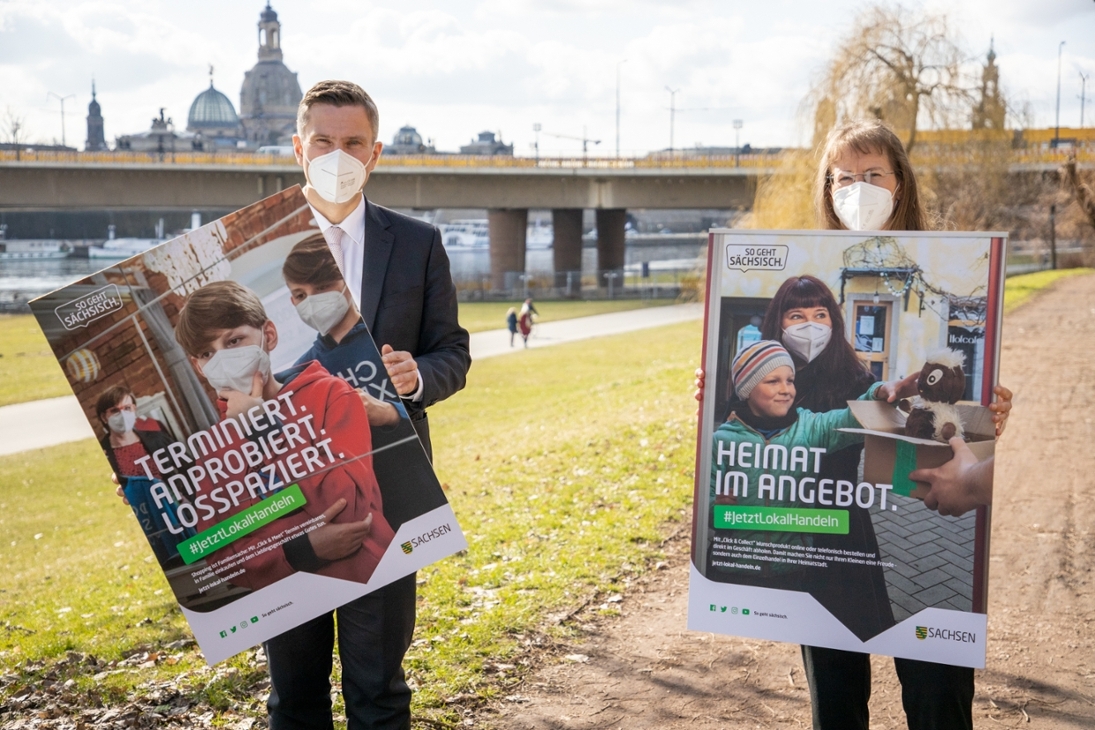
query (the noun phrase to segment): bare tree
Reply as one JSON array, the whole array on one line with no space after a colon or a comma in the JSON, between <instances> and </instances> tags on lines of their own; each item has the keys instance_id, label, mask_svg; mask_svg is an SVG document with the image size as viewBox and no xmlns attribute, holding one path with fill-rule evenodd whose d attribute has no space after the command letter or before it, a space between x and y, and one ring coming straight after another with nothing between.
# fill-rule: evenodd
<instances>
[{"instance_id":1,"label":"bare tree","mask_svg":"<svg viewBox=\"0 0 1095 730\"><path fill-rule=\"evenodd\" d=\"M900 134L909 152L916 145L918 125L925 122L937 127L961 128L967 122L973 96L973 84L962 68L967 60L957 33L943 14L922 13L899 5L876 4L864 10L838 47L832 60L806 102L814 112L815 143L820 142L826 132L842 120L870 115L884 120Z\"/></svg>"},{"instance_id":2,"label":"bare tree","mask_svg":"<svg viewBox=\"0 0 1095 730\"><path fill-rule=\"evenodd\" d=\"M1069 158L1064 168L1059 170L1064 184L1071 196L1078 204L1084 216L1090 225L1095 229L1095 190L1091 184L1080 179L1074 153Z\"/></svg>"},{"instance_id":3,"label":"bare tree","mask_svg":"<svg viewBox=\"0 0 1095 730\"><path fill-rule=\"evenodd\" d=\"M25 123L25 118L16 115L14 111L9 107L7 107L0 128L0 133L2 133L5 142L15 145L20 145L26 142Z\"/></svg>"}]
</instances>

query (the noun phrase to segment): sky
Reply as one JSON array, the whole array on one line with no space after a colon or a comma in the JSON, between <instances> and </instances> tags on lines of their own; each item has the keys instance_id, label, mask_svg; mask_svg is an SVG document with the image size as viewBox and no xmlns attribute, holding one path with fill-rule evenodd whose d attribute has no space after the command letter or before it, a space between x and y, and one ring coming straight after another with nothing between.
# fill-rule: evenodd
<instances>
[{"instance_id":1,"label":"sky","mask_svg":"<svg viewBox=\"0 0 1095 730\"><path fill-rule=\"evenodd\" d=\"M380 140L389 142L400 125L410 123L442 150L454 151L484 130L500 132L519 155L531 155L538 122L541 154L579 154L583 135L591 139L590 154L616 154L616 92L620 98L619 148L624 156L670 147L670 89L674 89L673 146L750 144L756 147L796 146L807 141L797 115L801 101L866 2L862 0L418 0L272 0L282 25L284 60L305 89L322 78L343 78L359 82L377 101L381 114ZM64 140L82 148L85 143L87 106L94 76L108 138L146 130L160 107L183 128L192 100L209 85L208 66L214 66L214 84L238 106L243 73L257 62L257 24L264 0L0 0L0 141L5 141L8 117L22 118L29 141L62 141L61 97L64 97ZM1080 126L1081 72L1095 76L1095 0L925 0L905 5L909 12L947 10L971 54L982 58L994 38L1003 91L1033 108L1037 127L1055 124L1059 43L1065 41L1061 57L1060 125ZM1095 78L1087 82L1086 126L1095 126ZM743 120L738 139L731 122Z\"/></svg>"}]
</instances>

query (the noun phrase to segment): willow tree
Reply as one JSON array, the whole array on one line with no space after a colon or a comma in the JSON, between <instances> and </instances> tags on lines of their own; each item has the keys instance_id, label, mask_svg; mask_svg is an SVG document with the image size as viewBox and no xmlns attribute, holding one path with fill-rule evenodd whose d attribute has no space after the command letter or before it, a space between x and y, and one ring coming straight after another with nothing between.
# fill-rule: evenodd
<instances>
[{"instance_id":1,"label":"willow tree","mask_svg":"<svg viewBox=\"0 0 1095 730\"><path fill-rule=\"evenodd\" d=\"M910 154L916 145L918 128L922 123L941 128L960 128L967 125L973 97L973 84L963 67L970 58L964 51L958 34L945 14L920 12L899 5L875 4L862 11L849 31L838 44L830 61L806 102L814 116L814 143L820 143L831 128L842 120L874 116L889 124L901 137Z\"/></svg>"}]
</instances>

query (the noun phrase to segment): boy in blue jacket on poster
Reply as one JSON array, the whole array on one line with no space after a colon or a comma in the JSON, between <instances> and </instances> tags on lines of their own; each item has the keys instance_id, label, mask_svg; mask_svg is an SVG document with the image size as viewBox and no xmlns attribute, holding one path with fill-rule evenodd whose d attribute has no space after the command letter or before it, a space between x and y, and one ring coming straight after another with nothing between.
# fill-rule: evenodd
<instances>
[{"instance_id":1,"label":"boy in blue jacket on poster","mask_svg":"<svg viewBox=\"0 0 1095 730\"><path fill-rule=\"evenodd\" d=\"M766 507L831 508L848 507L857 497L858 484L815 479L821 455L863 441L863 435L837 430L861 426L848 408L819 413L793 408L795 369L792 357L779 342L757 341L740 350L730 366L734 390L730 415L713 432L711 494L713 518L719 506L737 505ZM810 532L754 529L723 529L716 518L713 548L706 576L711 580L792 590L807 590L808 568L791 559L812 544ZM916 394L915 376L894 382L873 384L859 400L891 400ZM871 486L870 500L883 498Z\"/></svg>"},{"instance_id":2,"label":"boy in blue jacket on poster","mask_svg":"<svg viewBox=\"0 0 1095 730\"><path fill-rule=\"evenodd\" d=\"M347 285L323 236L315 233L294 245L283 265L282 273L298 315L303 322L318 333L311 348L297 359L297 366L315 359L330 373L343 379L358 391L367 410L372 431L374 469L383 495L385 517L394 530L410 519L445 504L444 495L429 465L403 403L389 381L387 371L367 326L362 320ZM408 448L417 450L417 454L409 455Z\"/></svg>"}]
</instances>

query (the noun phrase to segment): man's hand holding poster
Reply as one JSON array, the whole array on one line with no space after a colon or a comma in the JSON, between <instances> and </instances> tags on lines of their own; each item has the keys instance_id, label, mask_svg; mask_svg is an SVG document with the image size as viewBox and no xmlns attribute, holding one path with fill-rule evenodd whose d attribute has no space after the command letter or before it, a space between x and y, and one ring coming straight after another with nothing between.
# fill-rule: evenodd
<instances>
[{"instance_id":1,"label":"man's hand holding poster","mask_svg":"<svg viewBox=\"0 0 1095 730\"><path fill-rule=\"evenodd\" d=\"M700 413L688 626L693 629L978 667L985 659L988 526L995 430L990 405L998 366L1005 241L1004 234L717 231L710 234L704 351L705 388Z\"/></svg>"},{"instance_id":2,"label":"man's hand holding poster","mask_svg":"<svg viewBox=\"0 0 1095 730\"><path fill-rule=\"evenodd\" d=\"M131 511L137 518L209 663L216 663L467 546L378 350L299 189L294 187L32 302L32 309L97 434Z\"/></svg>"}]
</instances>

